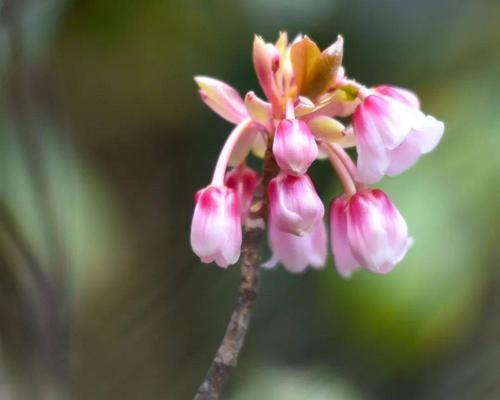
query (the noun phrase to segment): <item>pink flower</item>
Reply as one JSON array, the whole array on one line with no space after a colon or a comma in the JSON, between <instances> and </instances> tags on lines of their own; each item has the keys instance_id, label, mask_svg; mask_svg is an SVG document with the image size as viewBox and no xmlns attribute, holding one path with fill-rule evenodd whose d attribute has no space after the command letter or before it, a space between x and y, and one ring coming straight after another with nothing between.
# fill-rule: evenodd
<instances>
[{"instance_id":1,"label":"pink flower","mask_svg":"<svg viewBox=\"0 0 500 400\"><path fill-rule=\"evenodd\" d=\"M324 266L326 260L327 250L327 238L325 225L322 219L317 221L312 228L311 232L302 236L298 236L282 231L274 222L272 217L269 222L269 230L268 239L272 252L272 258L262 265L266 268L273 268L280 262L289 272L296 273L301 273L309 266L316 268L320 268Z\"/></svg>"},{"instance_id":2,"label":"pink flower","mask_svg":"<svg viewBox=\"0 0 500 400\"><path fill-rule=\"evenodd\" d=\"M195 198L196 204L191 227L191 245L193 250L200 258L202 262L207 263L214 261L221 267L225 268L229 265L237 262L239 258L242 239L240 212L238 198L234 190L229 188L211 185L197 192Z\"/></svg>"},{"instance_id":3,"label":"pink flower","mask_svg":"<svg viewBox=\"0 0 500 400\"><path fill-rule=\"evenodd\" d=\"M305 173L311 164L316 158L318 154L318 148L313 135L307 125L302 121L296 119L290 120L285 119L281 121L277 127L273 143L273 151L276 161L283 172L294 175L301 175Z\"/></svg>"},{"instance_id":4,"label":"pink flower","mask_svg":"<svg viewBox=\"0 0 500 400\"><path fill-rule=\"evenodd\" d=\"M323 218L324 212L324 206L317 194L311 179L306 175L299 176L285 175L282 174L270 181L268 190L270 213L274 222L282 231L301 236L309 232L316 223Z\"/></svg>"},{"instance_id":5,"label":"pink flower","mask_svg":"<svg viewBox=\"0 0 500 400\"><path fill-rule=\"evenodd\" d=\"M233 189L237 196L239 201L241 216L241 221L245 221L254 195L255 190L259 182L259 175L252 169L246 166L234 168L227 173L225 177L225 183L227 187Z\"/></svg>"},{"instance_id":6,"label":"pink flower","mask_svg":"<svg viewBox=\"0 0 500 400\"><path fill-rule=\"evenodd\" d=\"M424 115L420 110L417 97L412 93L403 89L384 86L375 89L374 93L367 96L363 102L356 110L353 117L353 128L357 139L358 163L357 180L366 183L373 183L378 181L385 175L397 175L414 165L422 154L428 153L434 149L440 140L444 131L444 124L433 117Z\"/></svg>"},{"instance_id":7,"label":"pink flower","mask_svg":"<svg viewBox=\"0 0 500 400\"><path fill-rule=\"evenodd\" d=\"M337 270L344 277L349 277L353 271L362 267L372 272L383 274L390 272L396 264L402 260L412 243L412 239L408 235L407 224L397 209L385 193L380 190L364 190L347 199L345 195L336 199L332 204L330 216L331 244Z\"/></svg>"},{"instance_id":8,"label":"pink flower","mask_svg":"<svg viewBox=\"0 0 500 400\"><path fill-rule=\"evenodd\" d=\"M444 123L421 111L418 97L407 89L385 85L368 88L346 75L342 65L343 39L339 36L334 44L323 50L307 36L299 35L291 42L286 33L282 31L275 43L266 42L260 35L253 38L252 60L257 78L264 95L261 100L251 89L243 99L234 88L218 80L204 76L195 77L203 101L218 114L236 125L226 139L215 164L211 184L197 193L191 231L191 247L204 263L214 262L224 268L238 260L242 241L242 220L248 233L265 229L261 213L269 216L269 241L274 255L267 266L273 266L280 262L291 272L302 272L309 266L318 267L324 265L326 254L326 237L323 205L307 172L314 160L328 159L340 181L344 192L343 196L333 201L330 214L333 251L337 268L342 276L347 277L360 267L378 273L388 273L403 257L413 241L408 235L406 222L386 195L379 190L368 190L366 184L377 182L385 175L397 175L414 165L422 155L433 151L443 135ZM267 196L254 212L250 212L253 197L260 182L269 182ZM247 167L247 159L251 152L263 161L261 175ZM351 159L345 148L357 146L357 166ZM280 172L275 171L273 155ZM250 252L248 257L257 260Z\"/></svg>"}]
</instances>

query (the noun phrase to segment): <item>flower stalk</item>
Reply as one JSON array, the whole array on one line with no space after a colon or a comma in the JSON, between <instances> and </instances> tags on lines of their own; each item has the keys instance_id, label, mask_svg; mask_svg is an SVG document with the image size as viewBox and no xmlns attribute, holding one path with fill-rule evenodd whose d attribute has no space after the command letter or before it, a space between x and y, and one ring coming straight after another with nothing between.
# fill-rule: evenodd
<instances>
[{"instance_id":1,"label":"flower stalk","mask_svg":"<svg viewBox=\"0 0 500 400\"><path fill-rule=\"evenodd\" d=\"M195 395L193 400L213 400L218 398L223 388L237 364L240 352L245 340L254 304L260 287L261 263L260 249L266 226L268 210L267 187L270 181L279 171L271 150L272 146L269 140L262 169L262 180L256 189L248 216L243 226L243 235L241 259L240 258L241 274L239 292L237 303L226 329L223 339L212 361L205 378Z\"/></svg>"},{"instance_id":2,"label":"flower stalk","mask_svg":"<svg viewBox=\"0 0 500 400\"><path fill-rule=\"evenodd\" d=\"M323 144L323 148L327 153L331 163L336 173L343 188L345 194L349 197L356 193L356 184L353 179L354 174L350 163L347 162L343 156L342 153L348 158L343 149L335 147L329 144Z\"/></svg>"},{"instance_id":3,"label":"flower stalk","mask_svg":"<svg viewBox=\"0 0 500 400\"><path fill-rule=\"evenodd\" d=\"M222 186L224 185L224 178L228 163L231 156L237 143L248 127L252 124L252 120L250 118L246 118L246 119L239 123L230 134L227 139L221 151L213 173L212 184Z\"/></svg>"}]
</instances>

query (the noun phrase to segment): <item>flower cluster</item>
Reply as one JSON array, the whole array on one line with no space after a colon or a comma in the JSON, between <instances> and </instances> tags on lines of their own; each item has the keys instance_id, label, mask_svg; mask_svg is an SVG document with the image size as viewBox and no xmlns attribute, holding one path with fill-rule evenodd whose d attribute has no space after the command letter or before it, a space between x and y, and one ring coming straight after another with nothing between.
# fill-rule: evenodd
<instances>
[{"instance_id":1,"label":"flower cluster","mask_svg":"<svg viewBox=\"0 0 500 400\"><path fill-rule=\"evenodd\" d=\"M250 90L243 99L234 88L213 78L199 76L195 78L202 99L211 109L236 126L229 136L219 156L211 184L196 194L196 205L191 228L191 244L195 253L206 263L214 261L222 268L234 263L239 259L242 237L242 225L247 217L254 192L260 181L259 175L247 166L245 161L250 151L262 158L269 143L280 172L270 182L267 189L269 202L268 237L273 256L263 267L273 267L280 263L290 272L302 272L309 266L320 269L326 262L328 238L324 217L324 206L307 171L316 159L329 159L343 187L343 194L332 201L330 208L330 243L338 273L347 278L360 267L376 273L388 273L404 257L412 242L405 220L385 193L366 185L376 183L386 175L397 175L414 165L422 154L432 151L439 142L444 131L444 124L421 111L418 97L408 90L392 86L379 86L368 88L347 77L342 66L343 40L341 36L323 52L309 37L300 35L289 45L286 33L281 33L275 44L267 43L257 35L253 44L253 60L256 74L266 100L260 98ZM345 149L356 146L357 164L351 160ZM339 121L351 116L352 123L345 125Z\"/></svg>"}]
</instances>

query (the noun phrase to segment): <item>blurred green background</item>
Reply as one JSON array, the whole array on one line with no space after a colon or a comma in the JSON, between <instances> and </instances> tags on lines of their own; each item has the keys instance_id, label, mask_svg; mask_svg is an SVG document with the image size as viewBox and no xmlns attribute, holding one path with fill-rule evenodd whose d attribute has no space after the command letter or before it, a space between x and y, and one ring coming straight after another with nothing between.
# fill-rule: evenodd
<instances>
[{"instance_id":1,"label":"blurred green background","mask_svg":"<svg viewBox=\"0 0 500 400\"><path fill-rule=\"evenodd\" d=\"M445 121L446 133L439 147L404 175L384 180L382 185L406 218L416 242L406 258L390 276L375 276L362 271L346 282L338 277L330 261L325 269L292 276L281 269L263 273L261 292L240 364L222 399L307 399L500 399L500 252L498 242L500 228L500 2L493 0L352 1L340 0L185 0L0 0L0 399L190 399L201 381L223 333L236 297L240 269L201 265L188 246L194 192L209 182L216 155L231 127L200 102L192 75L203 74L220 78L244 92L258 87L251 63L251 43L254 32L274 41L280 30L307 33L325 48L340 32L345 38L344 64L349 75L366 84L389 83L409 87L419 94L425 111ZM340 191L329 165L320 164L311 171L325 202Z\"/></svg>"}]
</instances>

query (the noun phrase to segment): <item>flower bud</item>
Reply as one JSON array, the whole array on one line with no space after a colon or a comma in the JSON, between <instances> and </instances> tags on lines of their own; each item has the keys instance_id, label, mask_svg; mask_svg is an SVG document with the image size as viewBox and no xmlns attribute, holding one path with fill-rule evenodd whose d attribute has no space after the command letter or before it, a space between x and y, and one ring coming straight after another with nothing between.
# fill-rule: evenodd
<instances>
[{"instance_id":1,"label":"flower bud","mask_svg":"<svg viewBox=\"0 0 500 400\"><path fill-rule=\"evenodd\" d=\"M358 159L358 169L357 180L366 183L373 183L379 181L385 174L394 175L401 173L416 163L420 156L433 150L441 138L444 131L444 124L432 117L424 115L416 106L418 100L410 92L397 89L390 88L382 90L391 95L383 95L376 93L369 95L356 110L353 117L353 126L357 141Z\"/></svg>"},{"instance_id":2,"label":"flower bud","mask_svg":"<svg viewBox=\"0 0 500 400\"><path fill-rule=\"evenodd\" d=\"M255 190L259 183L259 175L251 168L244 166L240 167L234 168L227 173L225 177L225 183L227 187L233 189L237 196L239 201L241 217L241 221L245 221L249 211Z\"/></svg>"},{"instance_id":3,"label":"flower bud","mask_svg":"<svg viewBox=\"0 0 500 400\"><path fill-rule=\"evenodd\" d=\"M241 247L242 235L239 204L238 197L233 189L217 186L209 186L198 191L195 197L196 204L192 221L191 230L191 245L193 250L200 258L202 262L209 263L214 261L219 266L225 268L229 265L237 262L239 258Z\"/></svg>"},{"instance_id":4,"label":"flower bud","mask_svg":"<svg viewBox=\"0 0 500 400\"><path fill-rule=\"evenodd\" d=\"M248 116L243 100L239 94L235 89L223 82L213 78L202 76L198 76L194 78L200 89L200 95L203 101L215 112L228 121L236 124L240 122Z\"/></svg>"},{"instance_id":5,"label":"flower bud","mask_svg":"<svg viewBox=\"0 0 500 400\"><path fill-rule=\"evenodd\" d=\"M255 36L253 46L253 61L256 74L263 91L269 101L274 105L280 104L280 95L276 83L274 74L279 67L280 59L279 51L275 47L274 45L267 43L259 36Z\"/></svg>"},{"instance_id":6,"label":"flower bud","mask_svg":"<svg viewBox=\"0 0 500 400\"><path fill-rule=\"evenodd\" d=\"M272 112L272 108L271 104L261 100L253 91L249 91L246 95L244 100L247 111L250 117L256 122L260 124L265 127L269 127L272 126L273 120Z\"/></svg>"},{"instance_id":7,"label":"flower bud","mask_svg":"<svg viewBox=\"0 0 500 400\"><path fill-rule=\"evenodd\" d=\"M323 220L318 220L312 228L311 232L301 236L297 236L283 231L275 224L272 217L269 222L269 230L268 239L270 247L272 251L272 258L262 266L266 268L273 268L280 262L289 272L296 273L301 273L309 266L316 268L320 268L324 266L327 254L327 241L326 228Z\"/></svg>"},{"instance_id":8,"label":"flower bud","mask_svg":"<svg viewBox=\"0 0 500 400\"><path fill-rule=\"evenodd\" d=\"M282 120L277 127L273 143L273 151L276 161L283 173L295 175L301 175L305 173L311 164L316 158L318 154L318 148L313 135L307 125L302 121L295 119L291 120Z\"/></svg>"},{"instance_id":9,"label":"flower bud","mask_svg":"<svg viewBox=\"0 0 500 400\"><path fill-rule=\"evenodd\" d=\"M310 120L309 120L307 124L314 136L319 140L323 142L332 143L337 143L341 141L344 137L344 133L345 129L344 125L335 119L325 116L318 116Z\"/></svg>"},{"instance_id":10,"label":"flower bud","mask_svg":"<svg viewBox=\"0 0 500 400\"><path fill-rule=\"evenodd\" d=\"M342 277L349 277L353 271L362 267L372 272L383 274L390 272L396 264L402 260L413 241L408 235L406 222L386 194L380 190L364 190L347 199L345 195L336 199L332 204L330 215L331 244L337 270Z\"/></svg>"},{"instance_id":11,"label":"flower bud","mask_svg":"<svg viewBox=\"0 0 500 400\"><path fill-rule=\"evenodd\" d=\"M282 230L289 233L301 236L306 234L324 216L324 206L317 194L311 179L306 175L299 176L287 175L280 175L269 182L268 192L270 209L270 213L275 224Z\"/></svg>"},{"instance_id":12,"label":"flower bud","mask_svg":"<svg viewBox=\"0 0 500 400\"><path fill-rule=\"evenodd\" d=\"M298 117L309 114L311 112L316 108L316 106L314 102L308 98L304 96L298 96L295 107L295 115Z\"/></svg>"}]
</instances>

